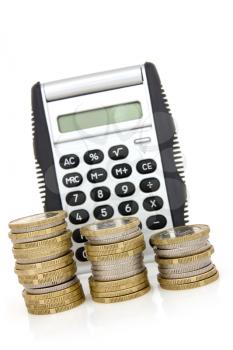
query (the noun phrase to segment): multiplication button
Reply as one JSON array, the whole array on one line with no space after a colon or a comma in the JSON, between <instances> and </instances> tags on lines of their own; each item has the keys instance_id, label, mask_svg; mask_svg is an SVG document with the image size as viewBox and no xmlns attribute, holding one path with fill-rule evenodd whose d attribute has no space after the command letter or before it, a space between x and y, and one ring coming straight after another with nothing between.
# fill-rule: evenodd
<instances>
[{"instance_id":1,"label":"multiplication button","mask_svg":"<svg viewBox=\"0 0 233 350\"><path fill-rule=\"evenodd\" d=\"M130 165L126 163L121 163L123 164L118 164L113 167L112 170L112 175L116 178L124 178L130 176L132 172L132 169Z\"/></svg>"},{"instance_id":2,"label":"multiplication button","mask_svg":"<svg viewBox=\"0 0 233 350\"><path fill-rule=\"evenodd\" d=\"M123 159L127 157L129 152L127 147L124 145L117 145L110 148L108 153L110 158L113 160L119 160Z\"/></svg>"},{"instance_id":3,"label":"multiplication button","mask_svg":"<svg viewBox=\"0 0 233 350\"><path fill-rule=\"evenodd\" d=\"M145 159L138 162L136 167L138 172L142 174L146 174L151 173L155 171L157 166L156 162L152 159Z\"/></svg>"},{"instance_id":4,"label":"multiplication button","mask_svg":"<svg viewBox=\"0 0 233 350\"><path fill-rule=\"evenodd\" d=\"M109 219L113 216L114 212L113 208L109 205L102 205L104 206L99 206L94 209L94 215L97 220L102 220Z\"/></svg>"},{"instance_id":5,"label":"multiplication button","mask_svg":"<svg viewBox=\"0 0 233 350\"><path fill-rule=\"evenodd\" d=\"M124 197L131 196L135 191L135 187L133 183L129 182L121 182L123 183L119 183L115 188L115 191L116 195L120 197Z\"/></svg>"},{"instance_id":6,"label":"multiplication button","mask_svg":"<svg viewBox=\"0 0 233 350\"><path fill-rule=\"evenodd\" d=\"M118 207L119 213L124 216L131 215L135 215L133 214L137 213L137 212L139 208L137 202L133 201L124 201L126 202L122 202Z\"/></svg>"},{"instance_id":7,"label":"multiplication button","mask_svg":"<svg viewBox=\"0 0 233 350\"><path fill-rule=\"evenodd\" d=\"M152 230L156 230L161 229L165 227L167 223L167 219L162 215L155 215L147 218L146 223L148 228Z\"/></svg>"},{"instance_id":8,"label":"multiplication button","mask_svg":"<svg viewBox=\"0 0 233 350\"><path fill-rule=\"evenodd\" d=\"M103 186L101 187L97 187L93 189L92 190L90 194L90 195L93 200L98 202L101 201L107 200L110 196L111 193L108 187Z\"/></svg>"},{"instance_id":9,"label":"multiplication button","mask_svg":"<svg viewBox=\"0 0 233 350\"><path fill-rule=\"evenodd\" d=\"M62 181L63 181L64 186L69 187L75 187L81 185L81 184L83 180L82 176L80 175L82 174L76 173L71 173L69 174L68 174L64 176Z\"/></svg>"},{"instance_id":10,"label":"multiplication button","mask_svg":"<svg viewBox=\"0 0 233 350\"><path fill-rule=\"evenodd\" d=\"M92 169L88 171L87 175L87 179L92 183L97 183L105 181L107 177L107 173L105 169L101 168L95 168L97 169Z\"/></svg>"},{"instance_id":11,"label":"multiplication button","mask_svg":"<svg viewBox=\"0 0 233 350\"><path fill-rule=\"evenodd\" d=\"M96 164L102 162L103 158L104 160L104 155L102 151L98 149L94 149L94 150L87 151L84 155L84 161L88 164Z\"/></svg>"},{"instance_id":12,"label":"multiplication button","mask_svg":"<svg viewBox=\"0 0 233 350\"><path fill-rule=\"evenodd\" d=\"M145 210L150 211L155 211L161 209L163 205L163 201L161 197L157 196L153 196L146 198L143 202L143 206Z\"/></svg>"},{"instance_id":13,"label":"multiplication button","mask_svg":"<svg viewBox=\"0 0 233 350\"><path fill-rule=\"evenodd\" d=\"M66 201L68 205L73 206L80 205L84 203L86 199L86 196L84 192L80 191L73 191L75 192L70 192L66 197Z\"/></svg>"},{"instance_id":14,"label":"multiplication button","mask_svg":"<svg viewBox=\"0 0 233 350\"><path fill-rule=\"evenodd\" d=\"M79 157L77 155L73 154L68 154L61 157L59 162L60 166L64 169L69 169L77 167L79 164Z\"/></svg>"},{"instance_id":15,"label":"multiplication button","mask_svg":"<svg viewBox=\"0 0 233 350\"><path fill-rule=\"evenodd\" d=\"M141 191L145 192L146 193L153 192L158 190L160 186L160 183L158 179L153 177L145 179L140 182L140 187Z\"/></svg>"},{"instance_id":16,"label":"multiplication button","mask_svg":"<svg viewBox=\"0 0 233 350\"><path fill-rule=\"evenodd\" d=\"M76 225L86 223L89 219L89 214L86 210L82 209L78 210L75 210L70 213L69 218L69 219L71 223Z\"/></svg>"}]
</instances>

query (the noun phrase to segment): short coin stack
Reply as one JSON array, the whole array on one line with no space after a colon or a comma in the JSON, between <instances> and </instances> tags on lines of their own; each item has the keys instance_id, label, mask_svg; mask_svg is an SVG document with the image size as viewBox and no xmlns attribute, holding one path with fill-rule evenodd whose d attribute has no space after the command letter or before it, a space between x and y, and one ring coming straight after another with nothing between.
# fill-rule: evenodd
<instances>
[{"instance_id":1,"label":"short coin stack","mask_svg":"<svg viewBox=\"0 0 233 350\"><path fill-rule=\"evenodd\" d=\"M18 276L18 280L24 287L23 295L29 313L34 314L48 314L55 313L71 309L81 304L85 299L81 285L75 274L77 269L73 257L71 236L71 232L67 230L67 226L65 221L66 213L63 211L55 211L34 215L9 222L10 231L9 236L13 243L13 253L16 260L15 271Z\"/></svg>"},{"instance_id":2,"label":"short coin stack","mask_svg":"<svg viewBox=\"0 0 233 350\"><path fill-rule=\"evenodd\" d=\"M165 230L151 236L150 243L153 248L156 255L155 260L159 266L158 280L162 288L170 290L182 290L200 287L211 283L217 280L219 276L218 272L213 264L211 260L211 256L214 252L214 249L208 240L210 230L207 225L188 225L184 226Z\"/></svg>"},{"instance_id":3,"label":"short coin stack","mask_svg":"<svg viewBox=\"0 0 233 350\"><path fill-rule=\"evenodd\" d=\"M88 259L92 265L92 275L89 279L89 283L92 297L94 301L102 303L111 303L128 300L144 295L150 288L147 276L147 271L143 262L143 251L145 248L144 236L139 227L140 221L134 217L122 218L109 220L88 225L81 228L81 234L89 240L85 245L86 254Z\"/></svg>"}]
</instances>

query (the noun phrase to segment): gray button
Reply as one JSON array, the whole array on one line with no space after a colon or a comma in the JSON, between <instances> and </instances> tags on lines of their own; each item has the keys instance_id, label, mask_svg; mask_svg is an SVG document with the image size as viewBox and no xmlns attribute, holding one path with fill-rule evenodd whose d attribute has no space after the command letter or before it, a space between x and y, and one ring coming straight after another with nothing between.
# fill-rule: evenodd
<instances>
[{"instance_id":1,"label":"gray button","mask_svg":"<svg viewBox=\"0 0 233 350\"><path fill-rule=\"evenodd\" d=\"M134 142L136 144L146 143L151 142L151 138L149 137L145 137L143 138L135 139Z\"/></svg>"}]
</instances>

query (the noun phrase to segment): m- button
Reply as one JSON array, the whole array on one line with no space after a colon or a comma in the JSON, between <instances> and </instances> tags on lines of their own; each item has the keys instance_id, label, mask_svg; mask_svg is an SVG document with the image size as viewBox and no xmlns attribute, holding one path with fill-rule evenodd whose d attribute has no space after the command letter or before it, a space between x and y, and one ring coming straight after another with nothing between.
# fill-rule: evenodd
<instances>
[{"instance_id":1,"label":"m- button","mask_svg":"<svg viewBox=\"0 0 233 350\"><path fill-rule=\"evenodd\" d=\"M80 185L81 185L81 184L83 180L82 176L80 175L82 174L76 173L72 173L65 175L63 178L63 182L64 186L69 187L76 187Z\"/></svg>"},{"instance_id":2,"label":"m- button","mask_svg":"<svg viewBox=\"0 0 233 350\"><path fill-rule=\"evenodd\" d=\"M136 168L137 166L137 171L142 174L146 174L151 173L155 171L157 166L156 162L152 159L146 159L138 162Z\"/></svg>"}]
</instances>

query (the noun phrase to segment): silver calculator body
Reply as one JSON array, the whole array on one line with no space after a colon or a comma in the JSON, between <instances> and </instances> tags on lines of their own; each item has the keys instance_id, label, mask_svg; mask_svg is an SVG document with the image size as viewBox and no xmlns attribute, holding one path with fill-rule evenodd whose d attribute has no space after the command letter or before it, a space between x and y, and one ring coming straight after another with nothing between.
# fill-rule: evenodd
<instances>
[{"instance_id":1,"label":"silver calculator body","mask_svg":"<svg viewBox=\"0 0 233 350\"><path fill-rule=\"evenodd\" d=\"M147 244L144 261L153 261L153 252L148 242L152 232L174 226L184 225L187 221L187 213L186 190L184 182L182 161L174 125L157 72L153 64L147 63L142 65L48 83L43 84L37 83L32 89L33 126L34 146L39 182L46 211L62 209L68 211L68 224L73 233L74 249L80 272L87 272L89 268L84 249L85 237L80 236L80 227L97 220L103 220L121 216L139 216Z\"/></svg>"}]
</instances>

